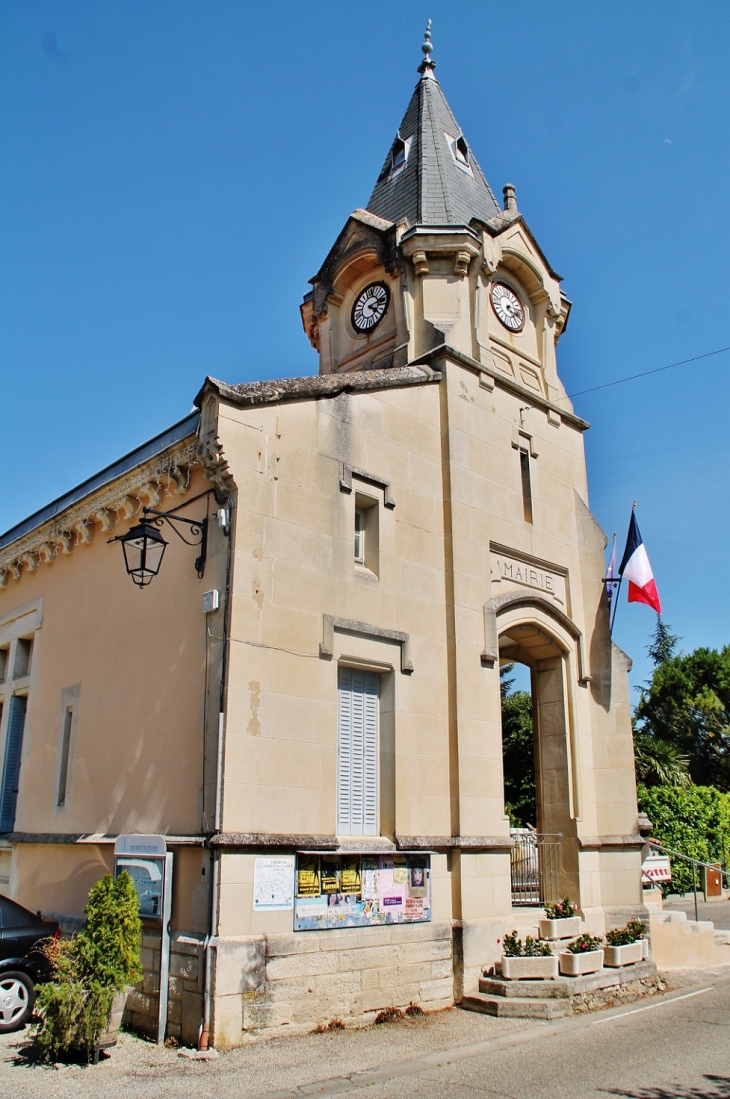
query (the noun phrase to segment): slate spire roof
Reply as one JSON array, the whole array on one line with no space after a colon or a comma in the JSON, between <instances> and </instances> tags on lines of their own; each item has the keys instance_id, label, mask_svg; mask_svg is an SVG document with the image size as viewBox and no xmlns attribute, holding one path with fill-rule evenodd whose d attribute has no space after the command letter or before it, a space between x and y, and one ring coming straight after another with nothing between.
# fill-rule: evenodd
<instances>
[{"instance_id":1,"label":"slate spire roof","mask_svg":"<svg viewBox=\"0 0 730 1099\"><path fill-rule=\"evenodd\" d=\"M467 226L473 218L486 222L502 212L457 122L433 73L436 64L431 59L430 30L423 47L425 58L418 71L422 73L367 205L368 211L392 222L407 218L411 225Z\"/></svg>"}]
</instances>

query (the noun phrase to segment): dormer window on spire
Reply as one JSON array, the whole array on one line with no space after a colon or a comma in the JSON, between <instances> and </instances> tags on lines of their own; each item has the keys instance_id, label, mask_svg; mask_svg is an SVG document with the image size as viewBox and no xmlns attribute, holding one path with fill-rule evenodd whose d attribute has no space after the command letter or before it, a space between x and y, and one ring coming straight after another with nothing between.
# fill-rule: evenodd
<instances>
[{"instance_id":1,"label":"dormer window on spire","mask_svg":"<svg viewBox=\"0 0 730 1099\"><path fill-rule=\"evenodd\" d=\"M469 149L467 144L463 136L453 137L446 132L444 135L452 155L457 166L467 173L473 176L470 160Z\"/></svg>"},{"instance_id":2,"label":"dormer window on spire","mask_svg":"<svg viewBox=\"0 0 730 1099\"><path fill-rule=\"evenodd\" d=\"M413 136L403 140L399 133L394 142L378 181L397 176L405 167L407 163L413 139Z\"/></svg>"}]
</instances>

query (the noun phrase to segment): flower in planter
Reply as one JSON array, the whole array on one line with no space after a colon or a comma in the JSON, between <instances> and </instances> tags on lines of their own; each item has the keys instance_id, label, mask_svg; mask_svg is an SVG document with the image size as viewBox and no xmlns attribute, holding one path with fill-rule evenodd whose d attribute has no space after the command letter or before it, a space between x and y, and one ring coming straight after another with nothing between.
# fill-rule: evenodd
<instances>
[{"instance_id":1,"label":"flower in planter","mask_svg":"<svg viewBox=\"0 0 730 1099\"><path fill-rule=\"evenodd\" d=\"M531 936L527 936L525 941L524 954L527 957L547 957L552 955L552 951L550 945L547 941L532 938Z\"/></svg>"},{"instance_id":2,"label":"flower in planter","mask_svg":"<svg viewBox=\"0 0 730 1099\"><path fill-rule=\"evenodd\" d=\"M518 957L523 956L523 945L521 939L517 937L516 929L510 934L505 934L503 944L503 954L508 957Z\"/></svg>"},{"instance_id":3,"label":"flower in planter","mask_svg":"<svg viewBox=\"0 0 730 1099\"><path fill-rule=\"evenodd\" d=\"M602 940L587 933L583 933L567 945L566 950L571 953L576 954L580 954L598 950L602 948Z\"/></svg>"},{"instance_id":4,"label":"flower in planter","mask_svg":"<svg viewBox=\"0 0 730 1099\"><path fill-rule=\"evenodd\" d=\"M507 957L545 957L553 955L549 943L528 935L523 946L522 940L517 937L517 933L515 929L511 934L505 935L503 946L503 954Z\"/></svg>"},{"instance_id":5,"label":"flower in planter","mask_svg":"<svg viewBox=\"0 0 730 1099\"><path fill-rule=\"evenodd\" d=\"M567 896L566 898L554 905L545 905L546 919L556 920L574 917L577 913L577 908Z\"/></svg>"},{"instance_id":6,"label":"flower in planter","mask_svg":"<svg viewBox=\"0 0 730 1099\"><path fill-rule=\"evenodd\" d=\"M638 920L630 920L624 928L616 928L609 930L606 934L606 940L609 946L617 946L628 945L645 938L645 928L642 922Z\"/></svg>"}]
</instances>

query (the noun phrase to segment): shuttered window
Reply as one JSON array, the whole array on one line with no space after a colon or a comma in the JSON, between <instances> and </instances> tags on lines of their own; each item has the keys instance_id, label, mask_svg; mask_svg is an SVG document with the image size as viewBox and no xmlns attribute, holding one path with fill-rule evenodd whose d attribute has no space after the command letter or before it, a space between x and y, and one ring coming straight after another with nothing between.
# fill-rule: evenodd
<instances>
[{"instance_id":1,"label":"shuttered window","mask_svg":"<svg viewBox=\"0 0 730 1099\"><path fill-rule=\"evenodd\" d=\"M378 834L378 738L379 674L341 667L338 673L338 761L337 784L337 835L373 836Z\"/></svg>"},{"instance_id":2,"label":"shuttered window","mask_svg":"<svg viewBox=\"0 0 730 1099\"><path fill-rule=\"evenodd\" d=\"M13 696L10 701L10 705L4 761L2 787L0 795L0 832L10 832L14 830L23 736L27 706L27 698L22 696Z\"/></svg>"}]
</instances>

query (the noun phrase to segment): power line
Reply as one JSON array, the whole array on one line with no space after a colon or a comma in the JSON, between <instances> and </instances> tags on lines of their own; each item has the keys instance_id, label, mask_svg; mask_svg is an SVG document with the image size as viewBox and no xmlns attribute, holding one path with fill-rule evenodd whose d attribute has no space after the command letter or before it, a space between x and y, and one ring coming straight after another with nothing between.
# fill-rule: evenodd
<instances>
[{"instance_id":1,"label":"power line","mask_svg":"<svg viewBox=\"0 0 730 1099\"><path fill-rule=\"evenodd\" d=\"M711 352L695 356L691 358L646 371L581 391L569 394L566 399L571 399L575 397L600 390L618 385L653 374L671 369L697 361L718 355L730 351L730 347L725 347Z\"/></svg>"}]
</instances>

